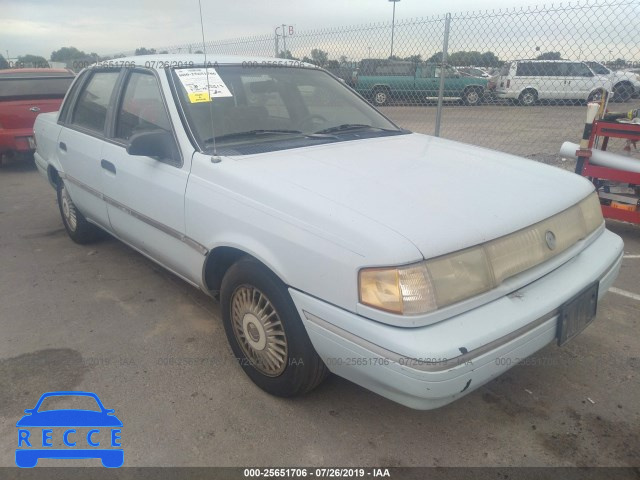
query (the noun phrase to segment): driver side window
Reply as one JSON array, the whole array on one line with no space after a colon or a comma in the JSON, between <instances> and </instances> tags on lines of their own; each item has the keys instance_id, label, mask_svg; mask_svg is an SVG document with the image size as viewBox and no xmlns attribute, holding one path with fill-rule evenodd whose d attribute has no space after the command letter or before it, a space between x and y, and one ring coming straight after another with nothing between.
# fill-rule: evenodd
<instances>
[{"instance_id":1,"label":"driver side window","mask_svg":"<svg viewBox=\"0 0 640 480\"><path fill-rule=\"evenodd\" d=\"M136 133L161 130L171 133L171 125L156 78L149 73L134 71L129 76L122 101L117 113L116 138L127 141Z\"/></svg>"}]
</instances>

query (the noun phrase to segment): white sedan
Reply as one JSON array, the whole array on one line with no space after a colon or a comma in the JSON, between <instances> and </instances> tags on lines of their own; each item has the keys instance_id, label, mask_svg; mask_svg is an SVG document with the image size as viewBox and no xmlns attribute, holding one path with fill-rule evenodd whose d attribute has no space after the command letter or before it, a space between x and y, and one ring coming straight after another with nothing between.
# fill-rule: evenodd
<instances>
[{"instance_id":1,"label":"white sedan","mask_svg":"<svg viewBox=\"0 0 640 480\"><path fill-rule=\"evenodd\" d=\"M313 390L330 371L404 405L420 409L436 408L467 394L550 343L565 344L594 319L598 302L620 270L622 239L606 230L593 184L577 175L502 153L419 134L398 127L332 75L311 65L281 59L163 55L126 58L89 67L78 75L59 112L40 115L35 124L37 166L56 190L63 223L70 237L78 243L94 242L106 231L220 301L225 330L235 356L251 380L270 394L292 396Z\"/></svg>"}]
</instances>

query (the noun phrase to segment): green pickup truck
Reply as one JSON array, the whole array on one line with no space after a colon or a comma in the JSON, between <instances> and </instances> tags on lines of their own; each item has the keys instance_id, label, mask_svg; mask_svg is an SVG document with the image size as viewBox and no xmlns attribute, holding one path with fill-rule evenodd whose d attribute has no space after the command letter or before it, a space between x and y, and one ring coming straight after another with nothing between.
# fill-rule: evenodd
<instances>
[{"instance_id":1,"label":"green pickup truck","mask_svg":"<svg viewBox=\"0 0 640 480\"><path fill-rule=\"evenodd\" d=\"M363 60L354 76L353 82L353 88L363 96L371 99L376 106L386 105L392 99L408 102L422 101L430 99L437 99L440 85L441 65L437 64L417 64L409 62L382 60ZM476 105L480 103L485 95L488 82L486 78L469 77L460 75L453 67L445 66L444 93L444 100L461 100L467 105Z\"/></svg>"}]
</instances>

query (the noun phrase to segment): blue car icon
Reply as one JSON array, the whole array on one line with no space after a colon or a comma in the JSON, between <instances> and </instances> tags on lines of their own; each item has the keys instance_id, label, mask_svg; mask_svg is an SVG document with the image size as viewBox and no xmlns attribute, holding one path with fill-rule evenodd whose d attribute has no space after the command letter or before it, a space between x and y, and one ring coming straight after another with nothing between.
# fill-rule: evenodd
<instances>
[{"instance_id":1,"label":"blue car icon","mask_svg":"<svg viewBox=\"0 0 640 480\"><path fill-rule=\"evenodd\" d=\"M115 468L122 466L124 458L120 442L120 427L124 425L114 414L114 410L105 408L96 393L77 391L60 391L46 393L42 395L34 408L25 410L25 415L15 424L19 428L15 462L17 466L25 468L35 467L39 458L64 459L83 459L100 458L104 467ZM63 409L39 411L43 402L50 397L86 397L93 398L100 410L70 409ZM102 446L95 438L103 430L109 430L110 444L111 448L76 448L78 435L75 428L91 427L86 436L87 447L98 447ZM52 428L65 427L63 437L65 446L70 448L54 448L51 442ZM71 440L72 436L76 441Z\"/></svg>"}]
</instances>

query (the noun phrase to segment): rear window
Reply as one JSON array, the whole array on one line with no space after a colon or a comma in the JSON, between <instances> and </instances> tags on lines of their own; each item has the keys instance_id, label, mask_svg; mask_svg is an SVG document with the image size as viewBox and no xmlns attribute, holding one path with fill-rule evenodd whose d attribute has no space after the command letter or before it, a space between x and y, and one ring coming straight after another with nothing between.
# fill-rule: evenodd
<instances>
[{"instance_id":1,"label":"rear window","mask_svg":"<svg viewBox=\"0 0 640 480\"><path fill-rule=\"evenodd\" d=\"M501 75L499 76L508 76L511 67L511 63L505 63L502 67L499 74Z\"/></svg>"},{"instance_id":2,"label":"rear window","mask_svg":"<svg viewBox=\"0 0 640 480\"><path fill-rule=\"evenodd\" d=\"M0 98L5 99L54 98L63 98L72 82L74 77L73 76L65 77L58 77L54 76L48 77L39 77L35 78L11 76L10 78L6 78L0 77Z\"/></svg>"}]
</instances>

